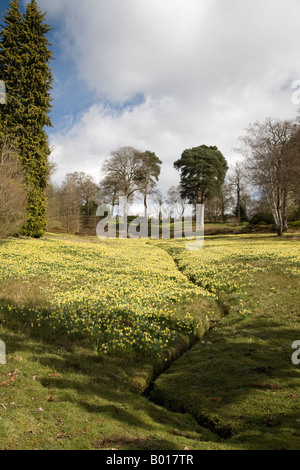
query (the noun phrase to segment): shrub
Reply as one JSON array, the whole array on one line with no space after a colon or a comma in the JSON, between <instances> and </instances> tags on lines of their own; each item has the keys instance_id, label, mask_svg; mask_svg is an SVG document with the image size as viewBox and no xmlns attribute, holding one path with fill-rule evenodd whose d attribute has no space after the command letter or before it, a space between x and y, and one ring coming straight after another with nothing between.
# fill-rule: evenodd
<instances>
[{"instance_id":1,"label":"shrub","mask_svg":"<svg viewBox=\"0 0 300 470\"><path fill-rule=\"evenodd\" d=\"M288 224L292 227L296 228L300 228L300 220L292 222L291 222Z\"/></svg>"},{"instance_id":2,"label":"shrub","mask_svg":"<svg viewBox=\"0 0 300 470\"><path fill-rule=\"evenodd\" d=\"M249 221L250 225L260 225L263 223L265 223L267 225L272 225L274 224L274 220L272 215L268 213L261 212L254 215Z\"/></svg>"}]
</instances>

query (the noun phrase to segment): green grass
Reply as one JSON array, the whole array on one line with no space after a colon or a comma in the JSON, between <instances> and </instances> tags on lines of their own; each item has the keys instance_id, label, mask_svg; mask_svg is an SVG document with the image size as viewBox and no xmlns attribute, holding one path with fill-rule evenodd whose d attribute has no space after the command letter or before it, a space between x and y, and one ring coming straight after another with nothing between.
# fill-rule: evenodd
<instances>
[{"instance_id":1,"label":"green grass","mask_svg":"<svg viewBox=\"0 0 300 470\"><path fill-rule=\"evenodd\" d=\"M25 240L2 242L0 256L2 260L2 279L0 283L0 336L7 346L7 365L0 367L0 449L146 449L223 448L223 443L210 432L199 426L191 416L169 412L151 402L143 395L154 376L163 371L171 361L189 347L191 338L179 336L164 353L163 357L150 358L134 351L115 350L115 354L100 355L95 352L94 338L83 334L67 335L64 328L50 328L46 318L37 327L36 316L46 315L55 300L54 294L66 296L68 301L82 293L82 285L89 289L84 299L94 296L96 304L101 297L101 291L97 291L99 282L103 286L102 297L105 292L111 295L112 301L118 293L121 302L125 302L133 308L140 299L133 289L143 288L144 307L158 298L156 289L164 284L165 294L161 301L170 303L175 291L197 292L177 270L169 256L158 248L144 245L144 249L129 241L130 253L121 243L103 244L92 238L75 239L71 236L51 236L41 241ZM197 300L177 302L178 315L185 317L187 305L196 320L204 319L213 302L201 298ZM147 260L144 274L136 270L142 265L139 260L140 255ZM202 327L203 333L209 324L206 320ZM155 289L147 289L150 280ZM100 249L101 258L96 258ZM128 286L124 280L130 279Z\"/></svg>"},{"instance_id":2,"label":"green grass","mask_svg":"<svg viewBox=\"0 0 300 470\"><path fill-rule=\"evenodd\" d=\"M142 393L153 373L153 365L140 358L134 361L119 357L106 357L101 360L93 351L93 344L87 340L77 340L62 336L58 338L49 331L33 329L23 319L11 318L9 313L2 309L1 318L1 337L6 343L8 351L7 365L0 366L0 446L1 450L24 449L52 450L83 449L139 449L154 450L167 449L182 450L186 447L192 449L223 449L224 445L220 439L206 429L200 427L190 415L170 412L150 402Z\"/></svg>"},{"instance_id":3,"label":"green grass","mask_svg":"<svg viewBox=\"0 0 300 470\"><path fill-rule=\"evenodd\" d=\"M213 327L201 340L190 348L192 339L179 335L161 357L148 357L135 351L129 353L120 351L100 356L95 352L93 338L87 335L67 335L62 327L54 330L45 323L38 329L33 319L38 309L47 309L53 300L47 293L55 272L55 258L42 256L39 242L33 252L35 262L30 264L27 239L23 241L24 263L20 270L30 276L31 264L35 275L30 278L12 276L1 278L0 287L0 337L7 344L7 365L0 365L0 449L120 449L124 450L271 449L295 449L300 447L299 385L300 369L291 362L292 342L299 339L299 240L278 239L272 236L250 237L234 235L207 239L204 249L197 252L186 252L182 241L145 241L137 250L148 260L147 275L153 284L167 275L170 289L179 282L187 289L185 282L181 281L182 274L190 279L192 293L194 283L211 290L210 297L184 301L178 297L174 305L177 317L189 316L202 322L201 334ZM63 295L72 291L81 280L72 281L72 263L80 269L81 276L86 280L85 268L94 256L98 239L91 237L78 239L73 236L47 235L49 246L57 242L59 246L61 278L66 278L60 286ZM129 283L133 278L120 244L120 252L124 258L124 273L119 262L115 282L126 273ZM161 276L155 267L155 254L159 253L169 271ZM23 258L20 246L18 263L13 264L13 254L9 259L14 270L18 270ZM158 377L149 398L145 393L155 376ZM173 270L176 265L183 273L174 277ZM129 291L127 300L134 303L134 292ZM61 240L67 240L68 248L62 250ZM118 241L110 254L117 256ZM68 259L65 273L62 255ZM133 247L128 255L133 263ZM221 319L221 312L230 314Z\"/></svg>"},{"instance_id":4,"label":"green grass","mask_svg":"<svg viewBox=\"0 0 300 470\"><path fill-rule=\"evenodd\" d=\"M300 369L291 362L292 342L300 338L299 292L300 288L299 277L291 276L283 272L282 265L280 270L269 262L259 260L260 267L264 267L265 271L255 273L255 283L247 286L248 276L244 279L245 285L240 291L221 289L218 294L220 301L229 313L199 343L172 365L169 370L158 378L151 396L153 400L172 410L190 412L198 422L208 427L218 434L227 438L227 442L236 449L299 449L300 445ZM239 304L241 300L247 307L247 312L241 316ZM251 261L257 268L257 262Z\"/></svg>"}]
</instances>

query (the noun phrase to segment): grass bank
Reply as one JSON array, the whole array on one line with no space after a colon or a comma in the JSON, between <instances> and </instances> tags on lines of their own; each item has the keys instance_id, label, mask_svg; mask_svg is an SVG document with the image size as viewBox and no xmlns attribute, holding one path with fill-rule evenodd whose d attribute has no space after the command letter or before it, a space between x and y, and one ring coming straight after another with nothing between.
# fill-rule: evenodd
<instances>
[{"instance_id":1,"label":"grass bank","mask_svg":"<svg viewBox=\"0 0 300 470\"><path fill-rule=\"evenodd\" d=\"M299 338L299 241L274 238L270 236L249 238L242 236L212 237L199 252L186 252L182 241L117 241L99 244L99 240L49 235L45 240L10 240L0 245L1 270L0 281L0 337L7 345L7 365L0 365L0 449L141 449L150 450L284 448L299 448L299 369L291 363L291 343ZM103 325L113 334L101 337L105 341L119 339L107 352L95 350L95 336L79 326L83 317L99 323L106 317L110 322ZM128 343L123 339L136 340L136 331L141 333L139 346L147 343L145 333L158 340L162 331L162 338L168 341L157 355ZM204 333L211 326L215 326L201 341L176 360L188 348L195 335ZM142 395L157 374L152 396L154 403ZM226 305L230 314L221 320L220 304ZM198 329L186 331L192 323ZM164 319L164 311L174 314ZM125 310L135 316L124 317ZM118 324L118 337L113 329Z\"/></svg>"},{"instance_id":2,"label":"grass bank","mask_svg":"<svg viewBox=\"0 0 300 470\"><path fill-rule=\"evenodd\" d=\"M299 242L266 238L250 240L245 237L238 240L228 239L208 241L203 253L187 254L179 246L171 248L180 268L195 282L209 289L226 307L229 313L207 335L155 382L150 398L171 410L190 412L198 422L206 426L218 435L226 438L235 449L299 449L300 445L300 368L292 363L292 342L300 339L299 264Z\"/></svg>"}]
</instances>

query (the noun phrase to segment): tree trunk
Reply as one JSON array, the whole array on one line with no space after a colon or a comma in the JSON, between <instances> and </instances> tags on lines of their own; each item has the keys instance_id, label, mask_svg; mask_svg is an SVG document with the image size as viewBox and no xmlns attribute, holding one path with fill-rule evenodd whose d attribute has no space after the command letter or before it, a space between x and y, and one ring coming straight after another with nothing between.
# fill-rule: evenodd
<instances>
[{"instance_id":1,"label":"tree trunk","mask_svg":"<svg viewBox=\"0 0 300 470\"><path fill-rule=\"evenodd\" d=\"M240 186L238 182L237 189L237 197L238 213L237 211L238 219L238 223L241 224L241 195Z\"/></svg>"},{"instance_id":2,"label":"tree trunk","mask_svg":"<svg viewBox=\"0 0 300 470\"><path fill-rule=\"evenodd\" d=\"M221 199L222 197L221 202L221 222L224 223L225 219L225 210L224 197L222 193Z\"/></svg>"},{"instance_id":3,"label":"tree trunk","mask_svg":"<svg viewBox=\"0 0 300 470\"><path fill-rule=\"evenodd\" d=\"M288 228L287 211L287 191L284 191L283 202L283 229L285 232Z\"/></svg>"},{"instance_id":4,"label":"tree trunk","mask_svg":"<svg viewBox=\"0 0 300 470\"><path fill-rule=\"evenodd\" d=\"M145 223L147 223L148 219L147 202L148 183L147 178L145 184L144 202L144 211Z\"/></svg>"},{"instance_id":5,"label":"tree trunk","mask_svg":"<svg viewBox=\"0 0 300 470\"><path fill-rule=\"evenodd\" d=\"M277 235L281 237L283 234L283 229L282 225L279 225L277 228Z\"/></svg>"}]
</instances>

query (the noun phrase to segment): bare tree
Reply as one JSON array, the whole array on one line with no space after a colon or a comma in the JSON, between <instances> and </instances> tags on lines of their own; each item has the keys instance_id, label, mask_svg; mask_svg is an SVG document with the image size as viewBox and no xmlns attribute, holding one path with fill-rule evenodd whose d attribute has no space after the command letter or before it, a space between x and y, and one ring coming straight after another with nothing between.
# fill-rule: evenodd
<instances>
[{"instance_id":1,"label":"bare tree","mask_svg":"<svg viewBox=\"0 0 300 470\"><path fill-rule=\"evenodd\" d=\"M115 177L115 175L108 175L102 179L100 183L100 197L102 202L109 204L111 204L112 207L115 206L117 200L120 195L119 181Z\"/></svg>"},{"instance_id":2,"label":"bare tree","mask_svg":"<svg viewBox=\"0 0 300 470\"><path fill-rule=\"evenodd\" d=\"M187 200L182 198L181 194L182 192L182 188L179 184L178 186L172 186L168 189L166 198L166 202L170 205L175 212L178 217L183 217L185 208L185 204L187 204Z\"/></svg>"},{"instance_id":3,"label":"bare tree","mask_svg":"<svg viewBox=\"0 0 300 470\"><path fill-rule=\"evenodd\" d=\"M116 204L116 199L121 196L126 198L127 203L131 202L137 192L143 193L145 217L147 218L147 199L149 195L154 189L160 173L160 168L161 162L155 153L148 151L142 152L132 147L126 146L111 152L111 157L105 161L102 169L105 175L104 179L100 182L101 194L101 198L106 202L111 202L112 206Z\"/></svg>"},{"instance_id":4,"label":"bare tree","mask_svg":"<svg viewBox=\"0 0 300 470\"><path fill-rule=\"evenodd\" d=\"M75 172L67 174L61 186L56 185L49 182L46 193L47 197L47 213L48 227L53 229L55 228L64 229L68 232L95 232L97 223L96 214L97 208L100 202L100 187L94 182L92 177L83 172Z\"/></svg>"},{"instance_id":5,"label":"bare tree","mask_svg":"<svg viewBox=\"0 0 300 470\"><path fill-rule=\"evenodd\" d=\"M220 200L221 198L221 221L223 222L225 221L228 214L232 212L232 209L234 205L234 198L232 194L232 188L229 183L225 182L222 186Z\"/></svg>"},{"instance_id":6,"label":"bare tree","mask_svg":"<svg viewBox=\"0 0 300 470\"><path fill-rule=\"evenodd\" d=\"M161 224L163 220L164 214L164 204L166 203L166 199L162 192L158 189L155 189L151 194L151 198L154 203L158 205L159 209L159 215L158 213L159 219L159 224Z\"/></svg>"},{"instance_id":7,"label":"bare tree","mask_svg":"<svg viewBox=\"0 0 300 470\"><path fill-rule=\"evenodd\" d=\"M231 173L228 178L230 187L233 187L236 194L236 200L237 214L238 222L241 223L241 200L242 192L244 189L245 174L244 165L240 162L236 162L232 169Z\"/></svg>"},{"instance_id":8,"label":"bare tree","mask_svg":"<svg viewBox=\"0 0 300 470\"><path fill-rule=\"evenodd\" d=\"M299 126L297 130L291 139L289 143L289 150L290 154L291 154L289 158L291 159L293 167L293 171L290 177L291 197L295 200L300 200L300 130ZM299 119L300 121L300 116Z\"/></svg>"},{"instance_id":9,"label":"bare tree","mask_svg":"<svg viewBox=\"0 0 300 470\"><path fill-rule=\"evenodd\" d=\"M271 209L275 222L277 233L280 237L287 226L287 206L288 196L292 188L292 182L295 178L299 180L299 171L297 175L294 175L299 165L299 153L291 143L297 131L297 126L293 121L289 120L282 121L268 118L264 123L257 122L251 125L246 130L246 135L239 138L243 144L242 151L246 158L246 162L245 166L249 181L263 193Z\"/></svg>"},{"instance_id":10,"label":"bare tree","mask_svg":"<svg viewBox=\"0 0 300 470\"><path fill-rule=\"evenodd\" d=\"M93 207L98 205L100 201L100 189L98 185L94 182L93 177L83 172L76 172L71 174L73 177L78 187L80 197L81 201L81 205L84 209L87 216L91 216L91 212Z\"/></svg>"},{"instance_id":11,"label":"bare tree","mask_svg":"<svg viewBox=\"0 0 300 470\"><path fill-rule=\"evenodd\" d=\"M61 215L61 193L59 185L53 184L50 180L46 189L46 212L47 226L47 230L59 229L64 228L61 219L60 221Z\"/></svg>"},{"instance_id":12,"label":"bare tree","mask_svg":"<svg viewBox=\"0 0 300 470\"><path fill-rule=\"evenodd\" d=\"M63 182L60 193L61 204L60 211L60 218L67 233L73 232L77 233L80 231L81 225L80 198L80 194L75 174L67 174Z\"/></svg>"},{"instance_id":13,"label":"bare tree","mask_svg":"<svg viewBox=\"0 0 300 470\"><path fill-rule=\"evenodd\" d=\"M107 178L105 183L109 182L113 185L114 189L113 193L126 197L128 202L132 200L134 193L140 190L141 186L140 181L136 176L140 173L141 165L142 153L138 150L132 147L126 146L128 147L123 147L111 152L111 158L106 160L102 168Z\"/></svg>"},{"instance_id":14,"label":"bare tree","mask_svg":"<svg viewBox=\"0 0 300 470\"><path fill-rule=\"evenodd\" d=\"M223 215L223 201L222 196L214 196L214 197L208 200L205 206L205 218L209 220L211 222L217 222L217 220L223 220L222 213Z\"/></svg>"}]
</instances>

